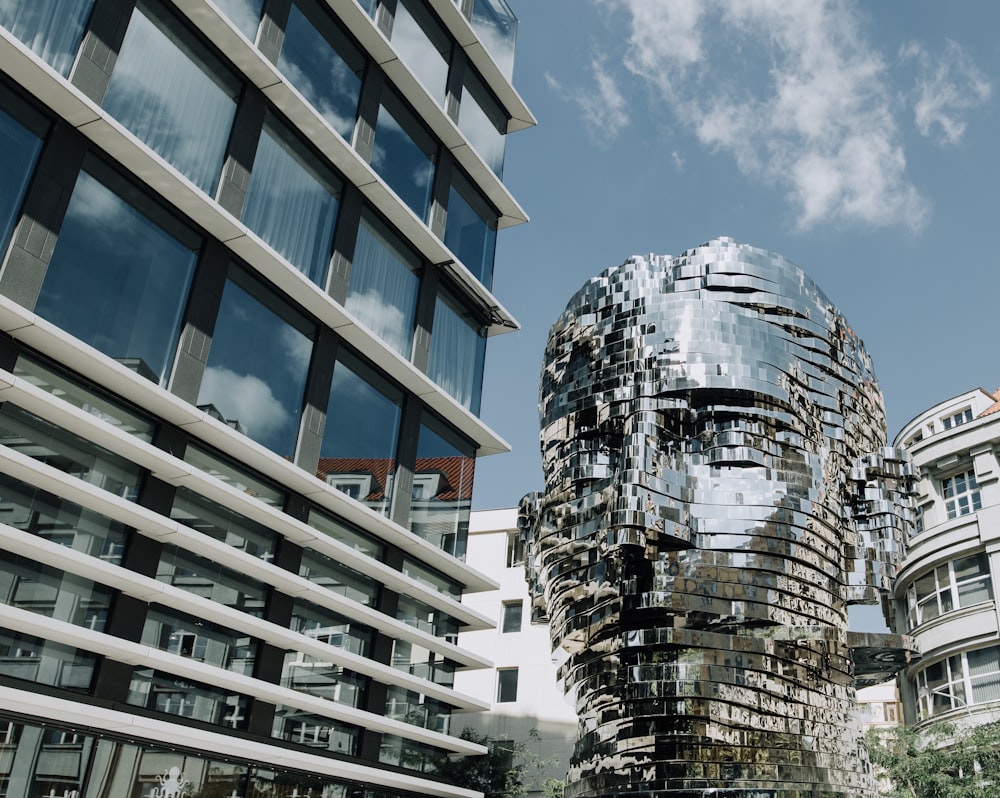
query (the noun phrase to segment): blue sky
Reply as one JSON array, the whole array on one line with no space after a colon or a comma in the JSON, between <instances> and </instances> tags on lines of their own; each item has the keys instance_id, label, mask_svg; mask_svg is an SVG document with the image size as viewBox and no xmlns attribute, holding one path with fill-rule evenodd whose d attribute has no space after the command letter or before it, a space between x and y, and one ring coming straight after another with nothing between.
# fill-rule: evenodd
<instances>
[{"instance_id":1,"label":"blue sky","mask_svg":"<svg viewBox=\"0 0 1000 798\"><path fill-rule=\"evenodd\" d=\"M520 20L514 81L540 125L509 136L504 180L530 216L531 223L499 233L494 292L522 324L522 330L493 338L488 346L482 418L514 447L511 454L482 458L477 465L474 508L512 507L525 492L542 487L537 438L537 381L547 332L571 295L586 279L636 253L675 254L722 234L781 253L805 269L846 316L871 352L886 402L890 438L917 412L970 388L1000 386L993 336L1000 302L997 248L1000 106L1000 5L993 0L908 0L906 4L767 0L508 0Z\"/></svg>"}]
</instances>

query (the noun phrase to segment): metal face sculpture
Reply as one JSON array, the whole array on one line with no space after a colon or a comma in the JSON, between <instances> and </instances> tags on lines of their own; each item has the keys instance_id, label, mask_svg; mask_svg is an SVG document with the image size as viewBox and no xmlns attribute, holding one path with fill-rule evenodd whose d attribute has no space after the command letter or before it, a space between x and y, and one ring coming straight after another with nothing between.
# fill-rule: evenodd
<instances>
[{"instance_id":1,"label":"metal face sculpture","mask_svg":"<svg viewBox=\"0 0 1000 798\"><path fill-rule=\"evenodd\" d=\"M912 474L903 454L886 448L883 402L863 343L803 271L783 257L721 238L680 255L635 257L593 279L575 294L549 334L540 389L541 440L546 491L521 503L536 615L550 619L553 645L566 652L560 675L576 702L581 730L568 778L567 796L713 796L731 798L791 798L876 795L856 712L855 686L890 677L908 655L901 637L848 633L847 605L878 602L889 589L912 503Z\"/></svg>"}]
</instances>

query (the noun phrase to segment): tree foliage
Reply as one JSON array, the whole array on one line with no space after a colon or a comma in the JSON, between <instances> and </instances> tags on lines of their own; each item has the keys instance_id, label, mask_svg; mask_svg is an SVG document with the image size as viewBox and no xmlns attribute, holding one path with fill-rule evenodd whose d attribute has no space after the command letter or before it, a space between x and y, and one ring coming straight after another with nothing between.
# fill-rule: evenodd
<instances>
[{"instance_id":1,"label":"tree foliage","mask_svg":"<svg viewBox=\"0 0 1000 798\"><path fill-rule=\"evenodd\" d=\"M459 738L486 746L488 751L485 755L460 757L443 756L437 764L437 772L456 785L483 792L485 798L523 798L530 789L542 789L546 798L561 798L563 782L553 779L546 779L539 785L535 783L549 762L541 760L529 750L525 742L493 738L466 727ZM539 736L533 729L529 739L534 741Z\"/></svg>"},{"instance_id":2,"label":"tree foliage","mask_svg":"<svg viewBox=\"0 0 1000 798\"><path fill-rule=\"evenodd\" d=\"M968 728L961 728L948 724L937 724L922 734L903 727L887 731L872 730L868 732L867 743L871 760L877 774L883 777L881 783L890 785L881 794L887 798L993 798L1000 794L1000 721Z\"/></svg>"}]
</instances>

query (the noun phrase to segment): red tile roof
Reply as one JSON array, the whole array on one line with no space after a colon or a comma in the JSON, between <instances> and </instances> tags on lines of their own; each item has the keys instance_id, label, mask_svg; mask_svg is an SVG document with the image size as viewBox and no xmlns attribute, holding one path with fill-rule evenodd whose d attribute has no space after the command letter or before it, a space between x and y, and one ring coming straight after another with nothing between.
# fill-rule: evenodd
<instances>
[{"instance_id":1,"label":"red tile roof","mask_svg":"<svg viewBox=\"0 0 1000 798\"><path fill-rule=\"evenodd\" d=\"M990 396L995 400L994 404L977 416L980 418L1000 411L1000 387Z\"/></svg>"}]
</instances>

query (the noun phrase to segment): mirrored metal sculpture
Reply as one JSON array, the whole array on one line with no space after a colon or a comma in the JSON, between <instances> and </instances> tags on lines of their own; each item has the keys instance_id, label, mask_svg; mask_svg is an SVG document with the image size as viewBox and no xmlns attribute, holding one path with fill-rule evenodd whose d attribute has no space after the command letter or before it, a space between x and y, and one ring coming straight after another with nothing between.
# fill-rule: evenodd
<instances>
[{"instance_id":1,"label":"mirrored metal sculpture","mask_svg":"<svg viewBox=\"0 0 1000 798\"><path fill-rule=\"evenodd\" d=\"M912 470L902 453L887 448L882 399L863 343L803 270L779 255L721 238L677 256L637 256L591 280L575 294L549 334L540 386L541 442L546 491L522 501L522 530L527 540L535 615L549 618L553 644L566 654L560 673L580 715L580 734L568 777L567 796L713 796L731 798L792 798L875 795L855 704L855 686L889 677L907 658L905 641L892 635L849 635L847 605L881 602L900 556L912 499Z\"/></svg>"}]
</instances>

